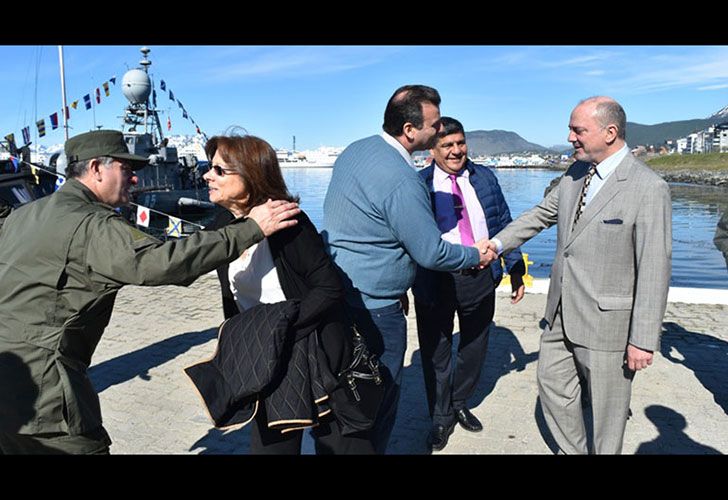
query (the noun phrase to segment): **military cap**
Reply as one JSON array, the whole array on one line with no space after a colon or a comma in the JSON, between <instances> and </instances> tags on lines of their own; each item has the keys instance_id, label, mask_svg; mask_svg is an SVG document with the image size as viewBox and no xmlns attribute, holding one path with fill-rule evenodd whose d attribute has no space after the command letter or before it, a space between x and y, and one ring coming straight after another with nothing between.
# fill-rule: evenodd
<instances>
[{"instance_id":1,"label":"military cap","mask_svg":"<svg viewBox=\"0 0 728 500\"><path fill-rule=\"evenodd\" d=\"M64 147L68 163L83 161L103 156L107 156L113 158L130 162L133 170L137 170L143 168L148 162L148 158L141 156L131 154L126 146L122 132L114 130L97 130L77 135L67 140Z\"/></svg>"}]
</instances>

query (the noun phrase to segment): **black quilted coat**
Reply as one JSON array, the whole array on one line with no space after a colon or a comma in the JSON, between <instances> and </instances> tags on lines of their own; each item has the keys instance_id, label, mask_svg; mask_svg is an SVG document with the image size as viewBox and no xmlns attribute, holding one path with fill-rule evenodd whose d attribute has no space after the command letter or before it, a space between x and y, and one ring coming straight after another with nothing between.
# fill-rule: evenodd
<instances>
[{"instance_id":1,"label":"black quilted coat","mask_svg":"<svg viewBox=\"0 0 728 500\"><path fill-rule=\"evenodd\" d=\"M296 226L280 231L268 238L277 274L287 302L278 304L263 304L240 314L229 287L228 266L221 266L217 271L221 284L225 317L229 320L221 326L217 359L190 367L186 370L197 386L217 427L226 427L248 423L255 415L258 404L265 404L269 427L283 430L312 426L331 411L327 400L335 382L330 373L336 373L350 361L350 338L342 332L344 320L341 316L344 292L339 276L325 251L319 233L303 211ZM239 337L241 329L246 329L246 339L257 339L248 343L224 341L224 336ZM210 229L221 227L233 219L228 211L220 215ZM226 371L221 376L229 378L231 383L221 384L216 373L220 370ZM230 391L231 384L237 388L235 395Z\"/></svg>"}]
</instances>

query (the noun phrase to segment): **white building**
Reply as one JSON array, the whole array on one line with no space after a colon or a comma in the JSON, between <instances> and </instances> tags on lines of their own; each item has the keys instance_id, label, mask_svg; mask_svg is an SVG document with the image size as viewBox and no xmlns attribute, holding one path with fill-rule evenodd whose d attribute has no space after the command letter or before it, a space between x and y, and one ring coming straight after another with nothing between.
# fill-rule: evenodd
<instances>
[{"instance_id":1,"label":"white building","mask_svg":"<svg viewBox=\"0 0 728 500\"><path fill-rule=\"evenodd\" d=\"M723 123L715 126L715 129L713 139L713 151L723 153L728 151L728 121Z\"/></svg>"},{"instance_id":2,"label":"white building","mask_svg":"<svg viewBox=\"0 0 728 500\"><path fill-rule=\"evenodd\" d=\"M683 137L685 138L680 138L676 140L676 149L677 153L682 154L688 152L688 138Z\"/></svg>"}]
</instances>

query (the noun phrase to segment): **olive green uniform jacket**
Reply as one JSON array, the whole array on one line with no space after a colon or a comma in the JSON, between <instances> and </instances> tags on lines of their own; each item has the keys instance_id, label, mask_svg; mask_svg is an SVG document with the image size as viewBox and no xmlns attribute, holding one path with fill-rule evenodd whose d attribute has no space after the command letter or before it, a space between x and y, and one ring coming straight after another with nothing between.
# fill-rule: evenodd
<instances>
[{"instance_id":1,"label":"olive green uniform jacket","mask_svg":"<svg viewBox=\"0 0 728 500\"><path fill-rule=\"evenodd\" d=\"M7 219L0 233L0 361L6 365L0 368L5 377L0 384L0 432L31 434L59 432L78 435L100 428L102 424L99 400L87 373L95 349L110 318L117 293L123 285L189 285L199 276L235 259L248 247L265 237L253 219L245 219L214 232L198 232L184 239L163 243L131 226L108 205L99 202L92 192L76 179L69 179L58 192L15 210Z\"/></svg>"}]
</instances>

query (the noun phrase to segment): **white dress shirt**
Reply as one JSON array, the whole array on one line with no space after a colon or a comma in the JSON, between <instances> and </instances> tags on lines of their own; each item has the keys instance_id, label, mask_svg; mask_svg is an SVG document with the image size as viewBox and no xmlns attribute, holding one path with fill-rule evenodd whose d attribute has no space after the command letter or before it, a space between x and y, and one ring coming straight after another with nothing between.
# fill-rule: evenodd
<instances>
[{"instance_id":1,"label":"white dress shirt","mask_svg":"<svg viewBox=\"0 0 728 500\"><path fill-rule=\"evenodd\" d=\"M489 235L484 212L476 193L469 180L469 173L468 169L463 169L456 181L462 193L473 233L474 241L478 241L483 238L487 239ZM435 216L438 226L443 233L442 239L454 244L462 244L460 233L455 216L455 211L452 205L441 211L442 205L436 202L436 212ZM433 185L432 189L434 193L443 193L452 200L452 181L447 173L436 164L433 170Z\"/></svg>"},{"instance_id":2,"label":"white dress shirt","mask_svg":"<svg viewBox=\"0 0 728 500\"><path fill-rule=\"evenodd\" d=\"M261 303L274 303L286 300L275 267L267 238L248 248L241 257L230 263L228 273L230 288L241 312Z\"/></svg>"},{"instance_id":3,"label":"white dress shirt","mask_svg":"<svg viewBox=\"0 0 728 500\"><path fill-rule=\"evenodd\" d=\"M407 162L414 170L415 166L410 154L404 147L400 142L386 132L382 132L380 135L386 142L396 149Z\"/></svg>"},{"instance_id":4,"label":"white dress shirt","mask_svg":"<svg viewBox=\"0 0 728 500\"><path fill-rule=\"evenodd\" d=\"M585 200L585 205L589 204L591 200L595 197L606 181L611 175L627 154L629 152L629 148L626 144L618 151L605 159L596 166L596 173L592 178L590 182Z\"/></svg>"}]
</instances>

